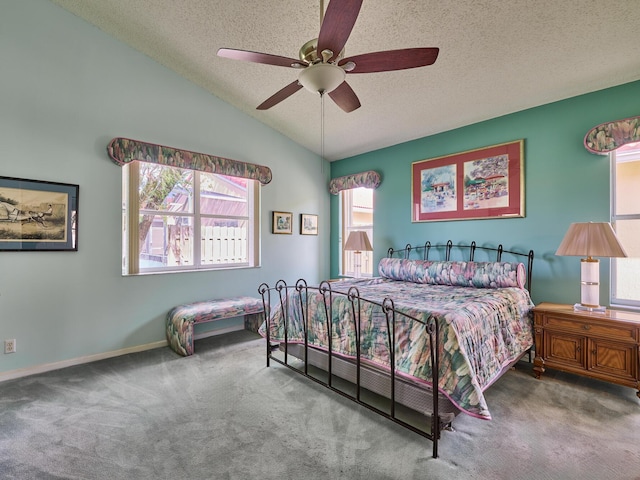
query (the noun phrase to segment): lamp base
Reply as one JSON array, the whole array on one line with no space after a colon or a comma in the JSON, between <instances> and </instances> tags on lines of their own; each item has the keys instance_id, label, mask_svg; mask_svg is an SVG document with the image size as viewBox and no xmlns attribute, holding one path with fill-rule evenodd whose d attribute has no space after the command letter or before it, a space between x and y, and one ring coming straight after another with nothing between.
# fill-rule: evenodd
<instances>
[{"instance_id":1,"label":"lamp base","mask_svg":"<svg viewBox=\"0 0 640 480\"><path fill-rule=\"evenodd\" d=\"M354 254L354 278L359 279L361 275L361 251L355 251Z\"/></svg>"},{"instance_id":2,"label":"lamp base","mask_svg":"<svg viewBox=\"0 0 640 480\"><path fill-rule=\"evenodd\" d=\"M574 303L574 311L584 311L598 313L605 313L606 311L606 307L604 306L594 306L596 307L588 306L584 305L580 303L576 303L575 305Z\"/></svg>"}]
</instances>

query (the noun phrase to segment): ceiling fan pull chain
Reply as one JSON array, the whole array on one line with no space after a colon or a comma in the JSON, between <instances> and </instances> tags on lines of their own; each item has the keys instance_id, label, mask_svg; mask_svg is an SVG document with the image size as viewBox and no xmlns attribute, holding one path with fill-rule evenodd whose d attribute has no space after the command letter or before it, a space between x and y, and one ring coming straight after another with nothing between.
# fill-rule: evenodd
<instances>
[{"instance_id":1,"label":"ceiling fan pull chain","mask_svg":"<svg viewBox=\"0 0 640 480\"><path fill-rule=\"evenodd\" d=\"M323 174L324 162L324 137L325 139L324 130L324 116L325 118L324 109L324 92L320 92L321 104L321 160L321 169Z\"/></svg>"}]
</instances>

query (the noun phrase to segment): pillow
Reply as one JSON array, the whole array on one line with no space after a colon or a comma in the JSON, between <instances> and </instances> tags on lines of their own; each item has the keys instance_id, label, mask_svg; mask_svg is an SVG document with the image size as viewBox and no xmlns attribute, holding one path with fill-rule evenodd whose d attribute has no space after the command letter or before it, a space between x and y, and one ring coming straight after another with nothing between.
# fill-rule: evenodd
<instances>
[{"instance_id":1,"label":"pillow","mask_svg":"<svg viewBox=\"0 0 640 480\"><path fill-rule=\"evenodd\" d=\"M380 276L395 280L407 281L415 283L460 286L479 288L498 288L513 287L524 288L526 280L526 271L523 263L509 262L477 262L412 260L393 258L382 258L379 263L378 270Z\"/></svg>"},{"instance_id":2,"label":"pillow","mask_svg":"<svg viewBox=\"0 0 640 480\"><path fill-rule=\"evenodd\" d=\"M378 270L380 276L390 279L425 284L449 284L449 276L448 271L445 271L445 277L442 276L442 262L438 262L419 260L411 260L395 258L382 258L379 263Z\"/></svg>"},{"instance_id":3,"label":"pillow","mask_svg":"<svg viewBox=\"0 0 640 480\"><path fill-rule=\"evenodd\" d=\"M466 286L478 288L497 288L516 287L524 289L526 280L526 271L523 263L511 262L451 262L455 264L451 269L451 284L458 286Z\"/></svg>"}]
</instances>

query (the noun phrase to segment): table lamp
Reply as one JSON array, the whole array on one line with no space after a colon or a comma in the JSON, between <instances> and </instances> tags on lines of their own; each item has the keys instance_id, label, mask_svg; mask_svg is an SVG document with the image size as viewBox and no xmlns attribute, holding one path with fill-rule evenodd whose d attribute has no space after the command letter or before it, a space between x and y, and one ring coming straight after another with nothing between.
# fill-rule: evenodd
<instances>
[{"instance_id":1,"label":"table lamp","mask_svg":"<svg viewBox=\"0 0 640 480\"><path fill-rule=\"evenodd\" d=\"M361 258L361 251L373 251L372 247L366 232L364 231L351 231L347 239L344 249L346 251L354 251L354 274L355 278L360 278Z\"/></svg>"},{"instance_id":2,"label":"table lamp","mask_svg":"<svg viewBox=\"0 0 640 480\"><path fill-rule=\"evenodd\" d=\"M581 302L574 305L574 310L601 312L606 311L606 307L599 305L599 260L592 257L627 257L626 253L619 241L610 223L606 222L590 222L586 223L572 223L556 252L556 255L565 256L578 256L587 257L581 259Z\"/></svg>"}]
</instances>

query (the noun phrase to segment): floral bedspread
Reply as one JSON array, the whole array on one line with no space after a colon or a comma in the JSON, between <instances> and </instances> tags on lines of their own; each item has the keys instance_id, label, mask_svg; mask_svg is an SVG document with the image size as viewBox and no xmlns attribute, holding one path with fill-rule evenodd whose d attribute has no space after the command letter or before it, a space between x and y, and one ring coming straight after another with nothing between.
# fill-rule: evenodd
<instances>
[{"instance_id":1,"label":"floral bedspread","mask_svg":"<svg viewBox=\"0 0 640 480\"><path fill-rule=\"evenodd\" d=\"M365 280L347 280L331 284L333 292L347 292L351 286L357 286L360 297L379 303L386 297L393 299L396 310L426 322L431 315L439 322L439 390L448 396L464 413L489 420L491 416L483 394L504 368L533 345L531 310L534 306L526 289L515 287L493 289L421 284L378 277ZM398 373L412 377L420 382L430 383L431 375L430 348L424 324L399 316L396 325L395 364ZM361 358L386 368L390 368L389 346L386 318L380 307L364 301L361 305ZM345 296L333 294L331 350L335 353L350 357L356 357L356 337L351 304ZM322 295L316 290L310 289L308 302L303 291L302 301L305 308L308 303L309 335L309 344L327 349L328 337L325 310ZM300 295L291 289L288 302L288 341L293 342L304 342L303 320L301 316ZM271 311L270 336L273 340L284 340L284 326L281 308L278 304ZM266 334L264 324L260 333Z\"/></svg>"}]
</instances>

